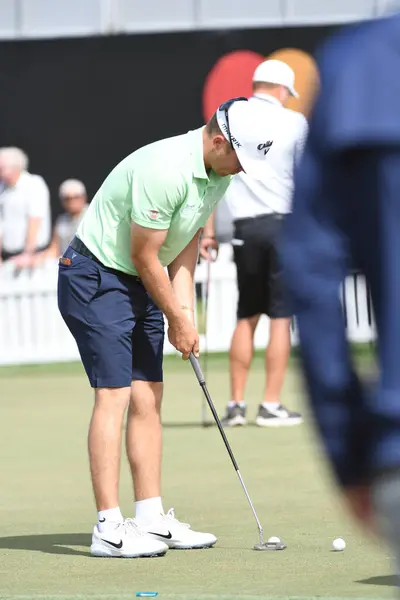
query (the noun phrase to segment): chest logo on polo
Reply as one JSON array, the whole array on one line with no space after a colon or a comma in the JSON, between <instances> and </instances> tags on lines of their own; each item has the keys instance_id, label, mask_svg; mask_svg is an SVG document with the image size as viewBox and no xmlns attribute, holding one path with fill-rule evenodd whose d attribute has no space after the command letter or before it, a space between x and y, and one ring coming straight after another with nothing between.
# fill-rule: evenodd
<instances>
[{"instance_id":1,"label":"chest logo on polo","mask_svg":"<svg viewBox=\"0 0 400 600\"><path fill-rule=\"evenodd\" d=\"M273 143L273 141L268 141L264 143L260 143L257 147L257 150L261 152L265 155L269 152Z\"/></svg>"},{"instance_id":2,"label":"chest logo on polo","mask_svg":"<svg viewBox=\"0 0 400 600\"><path fill-rule=\"evenodd\" d=\"M187 204L186 206L182 208L181 213L184 216L188 215L193 213L196 207L196 205L194 204Z\"/></svg>"}]
</instances>

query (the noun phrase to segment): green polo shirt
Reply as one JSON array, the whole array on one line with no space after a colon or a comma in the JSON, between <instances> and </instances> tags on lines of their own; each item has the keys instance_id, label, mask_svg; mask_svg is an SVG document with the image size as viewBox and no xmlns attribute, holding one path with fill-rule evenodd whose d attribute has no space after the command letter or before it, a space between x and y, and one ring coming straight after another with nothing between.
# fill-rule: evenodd
<instances>
[{"instance_id":1,"label":"green polo shirt","mask_svg":"<svg viewBox=\"0 0 400 600\"><path fill-rule=\"evenodd\" d=\"M202 132L202 128L184 134L153 143L134 152L117 165L106 179L94 197L77 231L77 236L104 265L129 274L137 275L130 256L131 221L146 228L168 230L166 239L159 252L159 260L163 266L168 266L190 242L198 231L205 223L229 185L231 176L221 177L211 171L207 174L204 164Z\"/></svg>"}]
</instances>

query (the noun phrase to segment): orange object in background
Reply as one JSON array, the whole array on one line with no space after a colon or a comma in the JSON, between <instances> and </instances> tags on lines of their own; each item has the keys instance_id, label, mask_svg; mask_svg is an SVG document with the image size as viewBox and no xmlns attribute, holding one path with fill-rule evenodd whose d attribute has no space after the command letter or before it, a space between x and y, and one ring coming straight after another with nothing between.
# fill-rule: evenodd
<instances>
[{"instance_id":1,"label":"orange object in background","mask_svg":"<svg viewBox=\"0 0 400 600\"><path fill-rule=\"evenodd\" d=\"M230 98L241 96L250 97L252 93L252 77L257 66L266 59L278 59L288 64L295 71L295 86L301 98L290 98L288 102L287 107L302 113L308 118L319 84L319 76L315 60L307 53L301 50L293 48L279 49L266 57L249 50L233 51L221 57L211 69L206 78L203 89L203 112L204 120L208 121L220 104Z\"/></svg>"},{"instance_id":2,"label":"orange object in background","mask_svg":"<svg viewBox=\"0 0 400 600\"><path fill-rule=\"evenodd\" d=\"M295 73L295 87L301 97L297 99L292 96L286 106L304 114L307 118L313 105L314 99L319 87L319 78L318 69L315 60L307 53L301 50L293 48L279 49L265 58L268 59L274 59L283 61L291 67Z\"/></svg>"}]
</instances>

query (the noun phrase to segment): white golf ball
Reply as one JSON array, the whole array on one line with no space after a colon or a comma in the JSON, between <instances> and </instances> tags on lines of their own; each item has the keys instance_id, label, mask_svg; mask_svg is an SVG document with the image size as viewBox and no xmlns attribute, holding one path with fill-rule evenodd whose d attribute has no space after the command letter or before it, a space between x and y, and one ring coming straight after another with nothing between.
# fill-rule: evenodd
<instances>
[{"instance_id":1,"label":"white golf ball","mask_svg":"<svg viewBox=\"0 0 400 600\"><path fill-rule=\"evenodd\" d=\"M268 539L268 543L275 544L280 543L280 538L276 536L273 536Z\"/></svg>"},{"instance_id":2,"label":"white golf ball","mask_svg":"<svg viewBox=\"0 0 400 600\"><path fill-rule=\"evenodd\" d=\"M346 547L346 543L342 538L338 538L334 540L332 544L332 549L335 551L343 551Z\"/></svg>"}]
</instances>

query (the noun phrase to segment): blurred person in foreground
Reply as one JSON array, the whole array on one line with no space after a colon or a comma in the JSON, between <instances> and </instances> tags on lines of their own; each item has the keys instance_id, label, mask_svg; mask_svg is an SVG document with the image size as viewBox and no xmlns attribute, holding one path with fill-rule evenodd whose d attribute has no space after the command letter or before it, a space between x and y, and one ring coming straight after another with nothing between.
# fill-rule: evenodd
<instances>
[{"instance_id":1,"label":"blurred person in foreground","mask_svg":"<svg viewBox=\"0 0 400 600\"><path fill-rule=\"evenodd\" d=\"M51 215L49 190L43 178L28 172L28 158L23 151L15 147L0 148L0 245L1 253L0 262L12 259L16 266L22 268L32 265L34 254L46 248L49 244L51 232Z\"/></svg>"},{"instance_id":2,"label":"blurred person in foreground","mask_svg":"<svg viewBox=\"0 0 400 600\"><path fill-rule=\"evenodd\" d=\"M302 416L282 405L281 394L291 348L290 327L292 312L277 255L281 227L291 208L294 166L301 156L308 130L307 122L303 114L284 107L291 96L299 97L295 87L295 73L286 63L279 60L267 60L259 65L253 74L253 87L254 93L249 102L259 108L263 121L263 126L278 127L279 133L274 140L264 139L262 151L266 157L265 174L262 180L255 180L245 173L236 174L225 196L234 223L234 237L232 241L236 268L239 295L237 313L238 320L232 339L230 350L230 401L222 421L225 426L242 426L246 424L246 404L244 400L245 387L254 352L254 335L261 316L266 313L270 320L270 338L265 353L266 381L263 400L259 405L255 423L263 427L292 426L302 422ZM203 258L209 259L208 251L216 248L214 214L207 224L201 242L201 251Z\"/></svg>"},{"instance_id":3,"label":"blurred person in foreground","mask_svg":"<svg viewBox=\"0 0 400 600\"><path fill-rule=\"evenodd\" d=\"M375 516L400 561L400 188L400 79L394 75L400 71L400 14L345 29L326 44L319 57L322 90L313 111L308 142L297 174L293 213L284 226L282 257L299 327L303 366L313 409L328 454L351 511L366 527L374 527ZM377 353L379 375L375 390L361 383L352 363L338 290L351 264L357 264L366 276L370 286L378 336Z\"/></svg>"},{"instance_id":4,"label":"blurred person in foreground","mask_svg":"<svg viewBox=\"0 0 400 600\"><path fill-rule=\"evenodd\" d=\"M265 154L258 149L268 133L274 139L278 131L263 126L258 109L244 98L236 98L224 103L205 126L178 136L158 141L135 151L118 164L106 178L93 199L70 245L59 262L58 301L60 312L76 341L90 384L96 391L89 436L89 458L98 519L93 529L91 551L95 556L135 557L165 554L168 548L190 549L212 547L218 539L212 534L196 531L176 519L173 510L164 513L161 495L162 428L160 418L163 388L164 314L168 320L168 339L185 360L199 353L199 338L194 319L194 272L197 261L200 231L230 184L231 176L245 169L256 176L265 169ZM119 506L119 484L122 434L127 410L126 445L135 495L135 519L124 519Z\"/></svg>"},{"instance_id":5,"label":"blurred person in foreground","mask_svg":"<svg viewBox=\"0 0 400 600\"><path fill-rule=\"evenodd\" d=\"M65 212L58 216L55 223L52 239L48 249L35 255L33 263L37 266L48 259L61 256L67 249L78 228L80 223L84 216L88 207L86 188L82 182L76 179L68 179L61 184L59 190L59 196L61 204Z\"/></svg>"}]
</instances>

